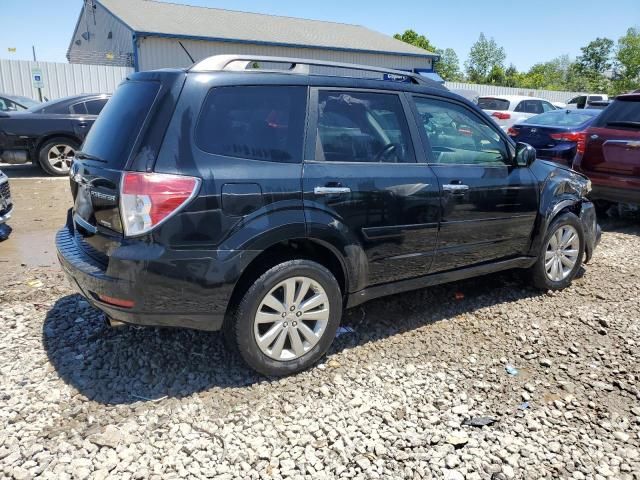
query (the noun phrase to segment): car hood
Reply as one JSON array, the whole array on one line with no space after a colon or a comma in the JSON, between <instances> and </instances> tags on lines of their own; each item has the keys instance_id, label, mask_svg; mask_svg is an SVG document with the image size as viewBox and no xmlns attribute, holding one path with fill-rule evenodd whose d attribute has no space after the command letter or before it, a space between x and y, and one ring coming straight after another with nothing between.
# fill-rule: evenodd
<instances>
[{"instance_id":1,"label":"car hood","mask_svg":"<svg viewBox=\"0 0 640 480\"><path fill-rule=\"evenodd\" d=\"M587 195L589 188L589 179L585 176L567 167L554 162L537 159L531 166L531 171L538 180L542 189L546 183L552 182L556 187L555 189L557 194L568 193L575 193L582 197Z\"/></svg>"}]
</instances>

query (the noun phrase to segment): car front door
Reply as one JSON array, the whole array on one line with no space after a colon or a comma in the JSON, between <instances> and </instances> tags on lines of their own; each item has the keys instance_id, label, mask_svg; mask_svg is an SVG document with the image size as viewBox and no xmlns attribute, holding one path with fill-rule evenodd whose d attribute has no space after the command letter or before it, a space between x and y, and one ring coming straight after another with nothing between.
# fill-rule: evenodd
<instances>
[{"instance_id":1,"label":"car front door","mask_svg":"<svg viewBox=\"0 0 640 480\"><path fill-rule=\"evenodd\" d=\"M468 106L460 102L425 96L413 96L416 116L420 126L432 170L436 173L440 186L442 213L437 251L431 272L443 271L525 254L528 249L537 211L538 200L537 183L529 169L515 166L511 147L497 129Z\"/></svg>"},{"instance_id":2,"label":"car front door","mask_svg":"<svg viewBox=\"0 0 640 480\"><path fill-rule=\"evenodd\" d=\"M339 237L345 239L347 252L357 264L356 281L350 287L352 291L387 282L421 276L428 273L435 249L439 216L439 190L434 173L426 163L418 131L411 115L407 99L400 93L342 89L312 88L310 104L314 110L310 115L306 157L303 178L305 216L310 237Z\"/></svg>"}]
</instances>

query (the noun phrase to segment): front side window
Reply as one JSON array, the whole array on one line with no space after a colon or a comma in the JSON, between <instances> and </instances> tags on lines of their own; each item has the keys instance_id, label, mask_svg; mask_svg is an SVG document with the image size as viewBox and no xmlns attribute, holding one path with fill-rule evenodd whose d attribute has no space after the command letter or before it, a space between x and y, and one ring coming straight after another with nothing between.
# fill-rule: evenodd
<instances>
[{"instance_id":1,"label":"front side window","mask_svg":"<svg viewBox=\"0 0 640 480\"><path fill-rule=\"evenodd\" d=\"M414 97L419 116L419 121L425 131L430 143L435 163L442 164L485 165L502 165L509 163L506 145L498 133L490 126L463 106L445 101L420 97Z\"/></svg>"},{"instance_id":2,"label":"front side window","mask_svg":"<svg viewBox=\"0 0 640 480\"><path fill-rule=\"evenodd\" d=\"M238 86L234 87L220 87L212 89L207 96L197 124L196 133L196 142L199 148L209 153L255 160L282 162L301 162L302 156L307 92L306 87L296 86Z\"/></svg>"},{"instance_id":3,"label":"front side window","mask_svg":"<svg viewBox=\"0 0 640 480\"><path fill-rule=\"evenodd\" d=\"M329 91L320 91L319 95L318 116L318 132L316 146L316 159L335 162L381 162L398 163L415 162L415 157L408 126L400 98L395 94Z\"/></svg>"}]
</instances>

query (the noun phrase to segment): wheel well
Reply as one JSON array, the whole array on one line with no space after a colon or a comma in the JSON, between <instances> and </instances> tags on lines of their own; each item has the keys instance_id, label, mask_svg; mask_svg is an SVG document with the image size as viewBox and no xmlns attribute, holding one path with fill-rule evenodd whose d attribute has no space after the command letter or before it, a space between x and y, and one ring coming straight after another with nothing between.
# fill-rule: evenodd
<instances>
[{"instance_id":1,"label":"wheel well","mask_svg":"<svg viewBox=\"0 0 640 480\"><path fill-rule=\"evenodd\" d=\"M81 141L76 137L72 135L68 134L61 133L59 134L50 134L39 139L33 149L33 154L37 162L39 159L40 150L45 143L55 138L62 138L70 140L79 145L81 144Z\"/></svg>"},{"instance_id":2,"label":"wheel well","mask_svg":"<svg viewBox=\"0 0 640 480\"><path fill-rule=\"evenodd\" d=\"M296 239L278 243L266 249L247 266L241 275L235 286L227 310L228 314L241 300L243 295L252 283L265 272L271 268L286 261L297 259L302 259L314 261L322 265L330 271L336 279L344 296L347 290L347 280L344 268L340 260L334 252L329 248L309 239Z\"/></svg>"}]
</instances>

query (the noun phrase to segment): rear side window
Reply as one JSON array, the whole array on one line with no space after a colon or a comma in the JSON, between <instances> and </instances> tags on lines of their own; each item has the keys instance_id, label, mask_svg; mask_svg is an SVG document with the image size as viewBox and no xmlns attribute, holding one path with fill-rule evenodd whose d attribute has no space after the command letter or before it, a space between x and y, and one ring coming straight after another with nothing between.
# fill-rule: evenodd
<instances>
[{"instance_id":1,"label":"rear side window","mask_svg":"<svg viewBox=\"0 0 640 480\"><path fill-rule=\"evenodd\" d=\"M377 162L400 163L414 162L415 158L408 126L400 98L395 94L327 91L320 91L319 95L318 116L318 132L316 146L316 160L339 162Z\"/></svg>"},{"instance_id":2,"label":"rear side window","mask_svg":"<svg viewBox=\"0 0 640 480\"><path fill-rule=\"evenodd\" d=\"M108 164L110 168L120 169L124 166L131 152L159 90L160 84L156 82L129 81L119 86L112 98L105 106L89 132L82 147L82 152L94 156Z\"/></svg>"},{"instance_id":3,"label":"rear side window","mask_svg":"<svg viewBox=\"0 0 640 480\"><path fill-rule=\"evenodd\" d=\"M203 150L209 153L256 160L283 162L301 162L304 132L307 89L301 86L238 86L213 88L207 96L197 124L196 133L196 144Z\"/></svg>"},{"instance_id":4,"label":"rear side window","mask_svg":"<svg viewBox=\"0 0 640 480\"><path fill-rule=\"evenodd\" d=\"M504 111L508 110L510 105L510 101L505 99L501 99L489 97L480 97L478 101L478 106L482 109L489 110L493 110Z\"/></svg>"},{"instance_id":5,"label":"rear side window","mask_svg":"<svg viewBox=\"0 0 640 480\"><path fill-rule=\"evenodd\" d=\"M84 102L80 102L69 107L70 113L75 114L87 114L86 103Z\"/></svg>"},{"instance_id":6,"label":"rear side window","mask_svg":"<svg viewBox=\"0 0 640 480\"><path fill-rule=\"evenodd\" d=\"M605 109L602 112L592 126L602 127L619 128L640 129L640 99L635 95L635 100L618 98Z\"/></svg>"},{"instance_id":7,"label":"rear side window","mask_svg":"<svg viewBox=\"0 0 640 480\"><path fill-rule=\"evenodd\" d=\"M99 115L102 110L107 102L107 99L96 99L98 100L93 100L85 102L86 109L88 114L93 115Z\"/></svg>"},{"instance_id":8,"label":"rear side window","mask_svg":"<svg viewBox=\"0 0 640 480\"><path fill-rule=\"evenodd\" d=\"M531 113L536 114L543 113L542 103L538 100L525 100L520 102L514 110L516 112Z\"/></svg>"}]
</instances>

